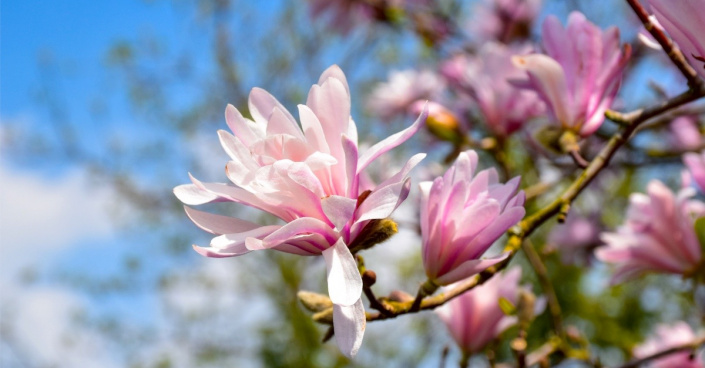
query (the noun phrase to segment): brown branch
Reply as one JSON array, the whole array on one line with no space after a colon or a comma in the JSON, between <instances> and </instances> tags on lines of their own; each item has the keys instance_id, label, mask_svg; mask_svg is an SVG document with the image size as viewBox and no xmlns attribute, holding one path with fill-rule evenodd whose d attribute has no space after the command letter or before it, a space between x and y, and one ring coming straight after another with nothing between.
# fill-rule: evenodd
<instances>
[{"instance_id":1,"label":"brown branch","mask_svg":"<svg viewBox=\"0 0 705 368\"><path fill-rule=\"evenodd\" d=\"M676 47L670 38L658 27L654 25L649 18L649 14L638 0L627 0L627 2L644 25L647 31L649 31L654 38L658 42L674 64L686 78L690 87L694 89L700 89L703 83L694 69L687 61L680 50Z\"/></svg>"},{"instance_id":2,"label":"brown branch","mask_svg":"<svg viewBox=\"0 0 705 368\"><path fill-rule=\"evenodd\" d=\"M656 359L672 354L685 351L690 351L695 352L701 345L705 345L705 336L702 336L694 341L676 346L656 353L645 357L633 360L619 367L620 368L634 368L638 367L643 364Z\"/></svg>"}]
</instances>

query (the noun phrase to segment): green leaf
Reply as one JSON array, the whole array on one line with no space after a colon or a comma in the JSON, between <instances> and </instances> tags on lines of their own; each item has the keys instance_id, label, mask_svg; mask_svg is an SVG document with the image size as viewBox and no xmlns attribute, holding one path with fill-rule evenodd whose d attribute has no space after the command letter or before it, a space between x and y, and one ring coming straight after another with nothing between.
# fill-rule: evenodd
<instances>
[{"instance_id":1,"label":"green leaf","mask_svg":"<svg viewBox=\"0 0 705 368\"><path fill-rule=\"evenodd\" d=\"M499 302L500 309L502 310L504 314L509 316L512 315L516 314L516 308L514 304L510 301L504 297L500 297Z\"/></svg>"}]
</instances>

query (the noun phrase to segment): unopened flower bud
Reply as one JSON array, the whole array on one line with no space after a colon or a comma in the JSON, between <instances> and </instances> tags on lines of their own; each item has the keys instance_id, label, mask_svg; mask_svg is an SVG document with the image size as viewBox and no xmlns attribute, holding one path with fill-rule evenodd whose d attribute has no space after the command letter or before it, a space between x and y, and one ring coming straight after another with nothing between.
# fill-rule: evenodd
<instances>
[{"instance_id":1,"label":"unopened flower bud","mask_svg":"<svg viewBox=\"0 0 705 368\"><path fill-rule=\"evenodd\" d=\"M411 302L416 298L410 294L406 292L399 290L394 290L389 294L388 298L390 301L397 302Z\"/></svg>"},{"instance_id":2,"label":"unopened flower bud","mask_svg":"<svg viewBox=\"0 0 705 368\"><path fill-rule=\"evenodd\" d=\"M333 307L329 308L314 314L311 318L316 322L324 324L333 324Z\"/></svg>"},{"instance_id":3,"label":"unopened flower bud","mask_svg":"<svg viewBox=\"0 0 705 368\"><path fill-rule=\"evenodd\" d=\"M367 249L385 241L398 232L397 224L391 218L384 218L386 219L371 220L349 247L352 253L362 250Z\"/></svg>"},{"instance_id":4,"label":"unopened flower bud","mask_svg":"<svg viewBox=\"0 0 705 368\"><path fill-rule=\"evenodd\" d=\"M376 280L376 274L374 271L370 270L366 270L362 275L362 279L364 287L369 287L375 284Z\"/></svg>"},{"instance_id":5,"label":"unopened flower bud","mask_svg":"<svg viewBox=\"0 0 705 368\"><path fill-rule=\"evenodd\" d=\"M332 307L333 305L329 297L325 295L307 291L299 291L297 294L298 299L299 299L307 310L314 312L320 312L327 309Z\"/></svg>"},{"instance_id":6,"label":"unopened flower bud","mask_svg":"<svg viewBox=\"0 0 705 368\"><path fill-rule=\"evenodd\" d=\"M534 318L535 307L536 297L531 291L524 289L519 290L519 299L517 305L517 315L519 320L520 328L527 330L529 326Z\"/></svg>"}]
</instances>

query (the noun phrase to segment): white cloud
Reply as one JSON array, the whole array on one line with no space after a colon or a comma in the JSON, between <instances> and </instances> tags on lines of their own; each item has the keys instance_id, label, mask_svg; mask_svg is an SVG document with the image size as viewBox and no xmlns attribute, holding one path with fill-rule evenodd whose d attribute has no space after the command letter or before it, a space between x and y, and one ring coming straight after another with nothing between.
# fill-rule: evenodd
<instances>
[{"instance_id":1,"label":"white cloud","mask_svg":"<svg viewBox=\"0 0 705 368\"><path fill-rule=\"evenodd\" d=\"M18 170L0 162L0 267L3 279L10 276L22 267L41 262L57 252L74 246L77 242L109 236L112 232L111 222L106 209L110 203L116 200L116 196L108 190L90 186L87 174L83 171L74 169L59 176L42 176L35 172Z\"/></svg>"}]
</instances>

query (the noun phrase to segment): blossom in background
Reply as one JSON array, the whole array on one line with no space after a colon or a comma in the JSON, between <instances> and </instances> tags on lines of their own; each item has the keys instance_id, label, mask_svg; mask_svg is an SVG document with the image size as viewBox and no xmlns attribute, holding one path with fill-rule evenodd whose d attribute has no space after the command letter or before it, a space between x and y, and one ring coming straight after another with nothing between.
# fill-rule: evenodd
<instances>
[{"instance_id":1,"label":"blossom in background","mask_svg":"<svg viewBox=\"0 0 705 368\"><path fill-rule=\"evenodd\" d=\"M515 267L501 274L497 274L485 283L472 289L453 299L449 302L436 309L436 312L445 323L451 335L461 349L467 354L477 353L504 331L518 322L516 316L507 316L501 308L499 302L500 298L504 298L516 306L519 298L521 273L521 267ZM543 302L537 302L534 311L541 310Z\"/></svg>"},{"instance_id":2,"label":"blossom in background","mask_svg":"<svg viewBox=\"0 0 705 368\"><path fill-rule=\"evenodd\" d=\"M690 63L701 76L705 77L705 40L702 36L705 31L705 25L703 21L704 2L700 1L649 0L649 2L652 10L658 22L672 38L681 50Z\"/></svg>"},{"instance_id":3,"label":"blossom in background","mask_svg":"<svg viewBox=\"0 0 705 368\"><path fill-rule=\"evenodd\" d=\"M670 137L671 146L677 149L684 150L692 150L700 147L704 144L703 136L700 132L696 116L679 116L672 121L669 125Z\"/></svg>"},{"instance_id":4,"label":"blossom in background","mask_svg":"<svg viewBox=\"0 0 705 368\"><path fill-rule=\"evenodd\" d=\"M449 83L468 95L476 102L489 129L494 133L500 136L505 137L520 129L527 121L542 114L545 108L543 103L533 92L520 89L510 84L508 80L521 78L524 72L513 65L510 58L514 55L522 55L531 51L531 47L521 46L508 46L497 43L491 42L482 46L477 55L471 57L458 54L441 65L441 72L447 79Z\"/></svg>"},{"instance_id":5,"label":"blossom in background","mask_svg":"<svg viewBox=\"0 0 705 368\"><path fill-rule=\"evenodd\" d=\"M520 182L520 177L515 177L506 184L499 183L498 175L495 169L489 169L476 173L478 162L478 155L472 150L460 153L455 163L440 177L431 182L421 182L420 221L422 240L422 257L428 280L436 285L447 285L471 276L506 258L506 253L490 259L479 259L499 237L524 216L525 210L523 206L525 198L523 191L517 192Z\"/></svg>"},{"instance_id":6,"label":"blossom in background","mask_svg":"<svg viewBox=\"0 0 705 368\"><path fill-rule=\"evenodd\" d=\"M324 16L329 17L329 26L343 34L347 34L357 25L368 23L379 17L380 10L367 1L355 0L310 0L311 10L311 14L313 18L318 18Z\"/></svg>"},{"instance_id":7,"label":"blossom in background","mask_svg":"<svg viewBox=\"0 0 705 368\"><path fill-rule=\"evenodd\" d=\"M607 245L596 250L596 257L604 262L616 264L617 270L611 282L615 283L636 277L648 271L681 274L686 275L695 271L702 259L701 248L694 227L694 219L705 215L705 203L690 199L694 194L693 188L685 188L675 194L660 181L652 180L647 187L647 195L635 193L630 196L630 202L625 223L615 232L602 233L601 238Z\"/></svg>"},{"instance_id":8,"label":"blossom in background","mask_svg":"<svg viewBox=\"0 0 705 368\"><path fill-rule=\"evenodd\" d=\"M418 100L437 100L445 86L442 78L435 73L429 70L416 70L410 69L402 71L392 71L389 75L388 81L377 86L372 92L367 101L367 106L370 112L384 120L389 120L401 115L405 115L411 112L413 107L412 104Z\"/></svg>"},{"instance_id":9,"label":"blossom in background","mask_svg":"<svg viewBox=\"0 0 705 368\"><path fill-rule=\"evenodd\" d=\"M535 91L547 105L554 119L562 128L576 133L584 137L592 134L599 128L604 120L604 112L612 104L621 82L623 70L630 56L630 48L626 44L624 50L620 49L618 27L611 27L604 32L586 19L584 15L578 12L572 12L569 17L567 26L564 28L555 16L549 16L543 23L543 44L546 54L535 54L523 56L514 56L513 61L518 67L526 71L526 78L513 81L515 85Z\"/></svg>"},{"instance_id":10,"label":"blossom in background","mask_svg":"<svg viewBox=\"0 0 705 368\"><path fill-rule=\"evenodd\" d=\"M218 132L221 144L231 160L226 164L226 175L233 184L203 183L192 177L192 184L177 186L173 192L184 204L193 205L226 201L239 203L265 211L284 221L284 225L262 226L248 221L199 211L186 206L186 213L197 226L216 235L208 247L193 246L200 254L210 257L226 257L239 256L255 250L270 249L301 255L323 255L327 266L329 295L334 305L335 336L342 352L349 356L355 355L361 343L365 325L365 314L361 299L362 284L355 260L348 247L371 220L387 218L408 195L410 186L409 171L424 157L423 153L412 157L402 169L363 195L360 186L360 173L376 158L410 138L425 120L425 113L410 127L381 141L359 156L357 130L350 114L350 94L345 76L337 66L331 66L321 76L319 82L311 88L306 105L298 105L301 129L293 116L271 95L262 89L254 88L249 95L249 110L254 120L246 119L230 104L226 110L226 121L234 135L222 130Z\"/></svg>"},{"instance_id":11,"label":"blossom in background","mask_svg":"<svg viewBox=\"0 0 705 368\"><path fill-rule=\"evenodd\" d=\"M689 170L691 176L695 183L700 187L701 191L705 191L705 150L701 153L688 153L683 156L684 161Z\"/></svg>"},{"instance_id":12,"label":"blossom in background","mask_svg":"<svg viewBox=\"0 0 705 368\"><path fill-rule=\"evenodd\" d=\"M417 115L421 113L425 107L428 111L426 126L429 131L439 139L459 143L464 139L464 134L463 130L465 123L459 116L461 115L436 102L419 100L412 104L410 109L413 115Z\"/></svg>"},{"instance_id":13,"label":"blossom in background","mask_svg":"<svg viewBox=\"0 0 705 368\"><path fill-rule=\"evenodd\" d=\"M646 357L671 348L692 342L696 339L696 335L688 324L681 321L679 321L671 325L664 324L657 326L655 334L643 343L633 349L635 357L640 358ZM649 363L649 367L656 368L705 368L701 357L690 358L691 351L683 351L677 353L669 354L661 358L655 359Z\"/></svg>"},{"instance_id":14,"label":"blossom in background","mask_svg":"<svg viewBox=\"0 0 705 368\"><path fill-rule=\"evenodd\" d=\"M527 39L530 35L533 22L539 13L541 6L541 0L485 0L478 4L473 13L474 15L470 23L469 31L478 37L480 41L499 41L503 43L509 43L514 40L519 39Z\"/></svg>"},{"instance_id":15,"label":"blossom in background","mask_svg":"<svg viewBox=\"0 0 705 368\"><path fill-rule=\"evenodd\" d=\"M564 223L555 225L552 229L547 240L547 244L560 250L562 261L567 264L570 263L576 263L585 261L592 253L592 249L596 246L600 244L600 229L598 216L581 216L580 214L571 212Z\"/></svg>"}]
</instances>

